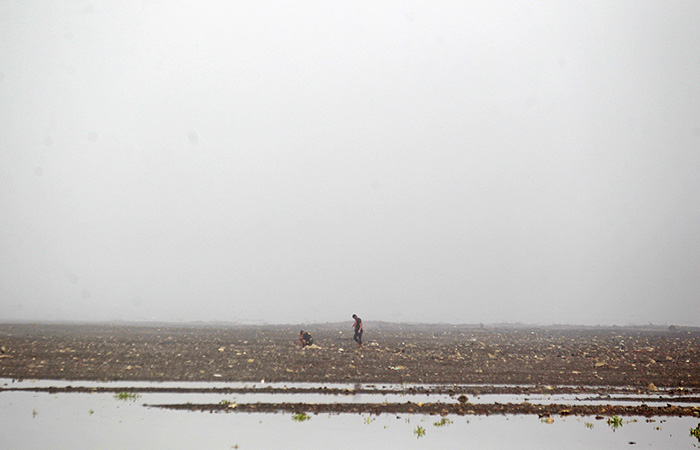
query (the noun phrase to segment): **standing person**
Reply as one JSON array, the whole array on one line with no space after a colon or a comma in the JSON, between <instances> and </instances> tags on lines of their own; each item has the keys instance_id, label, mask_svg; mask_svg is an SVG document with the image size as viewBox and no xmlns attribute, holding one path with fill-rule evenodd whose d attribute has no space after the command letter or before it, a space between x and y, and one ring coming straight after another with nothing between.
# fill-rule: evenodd
<instances>
[{"instance_id":1,"label":"standing person","mask_svg":"<svg viewBox=\"0 0 700 450\"><path fill-rule=\"evenodd\" d=\"M362 342L363 326L362 319L360 318L355 314L353 314L352 317L355 320L353 325L354 329L354 335L353 339L359 344L359 348L362 348Z\"/></svg>"}]
</instances>

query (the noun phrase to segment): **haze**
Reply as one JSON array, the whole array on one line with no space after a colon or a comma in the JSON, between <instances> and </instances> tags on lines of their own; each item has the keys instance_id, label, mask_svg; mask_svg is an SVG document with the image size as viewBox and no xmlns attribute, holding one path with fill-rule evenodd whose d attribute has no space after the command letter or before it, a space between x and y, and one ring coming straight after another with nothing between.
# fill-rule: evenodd
<instances>
[{"instance_id":1,"label":"haze","mask_svg":"<svg viewBox=\"0 0 700 450\"><path fill-rule=\"evenodd\" d=\"M647 324L700 325L700 3L696 1L650 1L578 2L568 1L526 2L76 2L0 2L0 321L55 320L217 321L283 323L349 321L355 312L366 321L612 325Z\"/></svg>"}]
</instances>

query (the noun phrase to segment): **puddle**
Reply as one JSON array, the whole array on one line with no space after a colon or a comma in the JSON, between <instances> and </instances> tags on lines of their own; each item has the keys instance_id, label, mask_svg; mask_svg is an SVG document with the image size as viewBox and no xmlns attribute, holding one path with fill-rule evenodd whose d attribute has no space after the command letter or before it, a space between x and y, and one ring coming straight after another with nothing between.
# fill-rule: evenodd
<instances>
[{"instance_id":1,"label":"puddle","mask_svg":"<svg viewBox=\"0 0 700 450\"><path fill-rule=\"evenodd\" d=\"M117 401L112 394L57 393L15 392L0 392L0 419L4 430L0 435L0 448L30 450L91 448L108 449L140 448L159 449L245 449L278 448L307 450L350 447L362 442L362 447L392 449L421 448L497 449L510 448L556 448L560 449L621 448L694 448L699 442L688 433L699 423L697 418L663 418L623 417L623 425L615 430L603 420L596 420L592 417L553 417L553 423L544 422L536 416L447 416L440 427L442 417L417 415L319 414L304 422L293 421L293 414L236 414L175 411L143 407L164 394L143 394L134 401ZM425 434L420 438L416 433L420 426Z\"/></svg>"},{"instance_id":2,"label":"puddle","mask_svg":"<svg viewBox=\"0 0 700 450\"><path fill-rule=\"evenodd\" d=\"M386 450L413 448L458 448L462 449L545 448L573 449L638 447L691 449L700 444L688 431L698 425L699 419L694 417L622 417L622 426L615 428L591 416L558 416L542 419L535 415L456 415L386 414L311 414L311 420L297 423L290 412L268 413L218 413L163 409L144 406L151 404L217 404L223 401L242 403L355 403L456 402L456 394L394 393L413 386L292 383L196 383L104 382L0 379L0 387L8 390L0 392L0 420L4 430L0 435L0 449L41 449L72 450L78 448L113 449L135 448L164 449L196 448L223 449L296 448L304 450L353 447L360 442L364 448L382 447ZM614 394L596 395L594 387L582 394L487 394L468 397L471 403L595 404L618 405L657 401L698 406L694 392L671 395L665 392L641 395L631 388L619 388ZM161 392L139 392L135 399L119 400L114 397L121 389L125 391L158 388ZM112 389L108 392L35 391L22 389L68 388ZM416 392L430 387L445 392L446 385L414 386ZM269 388L299 390L294 393L260 391ZM335 391L332 395L312 391L323 387ZM224 392L228 389L252 389L252 392ZM351 395L346 391L361 388L362 392ZM484 386L458 386L479 389Z\"/></svg>"}]
</instances>

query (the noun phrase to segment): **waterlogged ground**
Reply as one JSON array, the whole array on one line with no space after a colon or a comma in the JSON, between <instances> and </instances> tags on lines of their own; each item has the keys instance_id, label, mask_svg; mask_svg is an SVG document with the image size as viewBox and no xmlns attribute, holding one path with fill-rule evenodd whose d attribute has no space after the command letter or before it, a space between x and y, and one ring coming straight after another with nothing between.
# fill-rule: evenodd
<instances>
[{"instance_id":1,"label":"waterlogged ground","mask_svg":"<svg viewBox=\"0 0 700 450\"><path fill-rule=\"evenodd\" d=\"M542 329L436 326L404 326L366 322L365 346L359 350L352 341L351 323L303 326L314 334L317 347L301 350L295 344L299 326L231 327L0 325L0 419L5 431L0 434L0 448L40 449L108 448L358 448L500 448L695 448L700 442L689 431L700 423L700 333L693 329Z\"/></svg>"},{"instance_id":2,"label":"waterlogged ground","mask_svg":"<svg viewBox=\"0 0 700 450\"><path fill-rule=\"evenodd\" d=\"M72 390L65 390L66 384L46 382L0 380L0 414L4 430L0 435L0 449L113 449L136 448L163 449L248 449L271 448L300 449L354 448L358 447L395 449L422 448L495 449L510 448L606 449L655 448L693 449L700 441L690 435L690 429L697 426L699 419L692 417L593 416L481 415L380 414L304 413L280 410L274 413L241 413L231 406L273 400L278 401L360 404L391 401L394 394L375 393L353 394L319 394L221 393L226 389L239 389L237 385L203 386L173 383L166 386L141 383L134 386L99 383L74 383ZM406 394L395 397L397 401L420 403L419 400L438 402L459 401L446 394ZM226 408L213 412L178 410L149 406L155 404L178 405L187 404L225 404ZM496 400L503 402L523 400L521 395L489 394L482 401ZM570 396L554 394L537 399L540 403L557 402L566 399L575 403ZM78 392L82 387L94 389L93 393ZM298 389L312 389L312 385L296 386ZM247 386L253 392L263 386ZM97 388L109 389L113 392L97 392ZM167 392L148 392L157 387ZM56 388L50 392L45 387Z\"/></svg>"}]
</instances>

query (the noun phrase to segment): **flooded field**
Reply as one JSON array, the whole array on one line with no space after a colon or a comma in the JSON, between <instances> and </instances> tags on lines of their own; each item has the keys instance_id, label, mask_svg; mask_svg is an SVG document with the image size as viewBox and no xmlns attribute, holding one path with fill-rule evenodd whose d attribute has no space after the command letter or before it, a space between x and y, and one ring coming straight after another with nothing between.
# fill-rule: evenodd
<instances>
[{"instance_id":1,"label":"flooded field","mask_svg":"<svg viewBox=\"0 0 700 450\"><path fill-rule=\"evenodd\" d=\"M190 327L0 324L0 421L0 449L262 449L381 448L388 450L451 448L470 449L537 448L578 449L652 448L693 449L700 443L690 432L700 424L700 330L566 329L522 329L443 326L368 325L366 346L354 348L351 335L332 323L313 327L316 348L302 350L296 345L297 326L232 327Z\"/></svg>"},{"instance_id":2,"label":"flooded field","mask_svg":"<svg viewBox=\"0 0 700 450\"><path fill-rule=\"evenodd\" d=\"M291 384L99 382L16 381L0 379L0 418L6 431L0 434L0 449L69 449L84 448L107 449L141 448L158 449L248 449L271 448L301 449L355 448L358 443L367 448L405 449L410 448L458 448L462 449L543 448L574 449L607 448L696 448L700 441L689 433L700 421L697 417L616 415L578 416L574 415L498 414L345 413L342 408L321 413L296 410L285 405L320 404L334 408L339 405L398 404L459 404L458 395L443 393L447 389L477 389L481 386L316 385L308 383ZM641 400L621 390L619 400L574 394L531 395L487 394L469 399L467 403L477 405L536 403L545 405L640 404L654 399L679 405L699 406L693 394L679 395L662 392ZM242 406L251 404L278 405L264 412L242 412ZM333 393L317 393L319 388ZM172 409L168 406L191 408ZM202 405L222 407L213 409Z\"/></svg>"}]
</instances>

